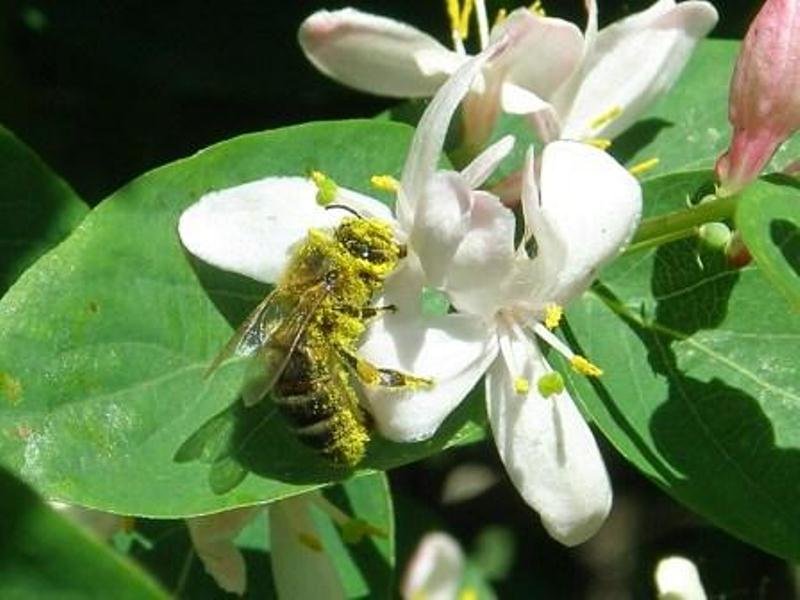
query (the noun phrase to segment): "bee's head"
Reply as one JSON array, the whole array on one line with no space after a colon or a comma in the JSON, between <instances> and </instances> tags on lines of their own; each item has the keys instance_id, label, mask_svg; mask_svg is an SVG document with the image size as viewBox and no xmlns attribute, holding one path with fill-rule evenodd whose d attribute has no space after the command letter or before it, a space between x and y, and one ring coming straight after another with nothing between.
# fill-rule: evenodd
<instances>
[{"instance_id":1,"label":"bee's head","mask_svg":"<svg viewBox=\"0 0 800 600\"><path fill-rule=\"evenodd\" d=\"M405 255L405 247L399 244L390 225L378 219L372 218L344 218L334 232L335 239L343 248L349 257L356 259L357 269L370 276L379 279L383 279L396 267L398 260Z\"/></svg>"}]
</instances>

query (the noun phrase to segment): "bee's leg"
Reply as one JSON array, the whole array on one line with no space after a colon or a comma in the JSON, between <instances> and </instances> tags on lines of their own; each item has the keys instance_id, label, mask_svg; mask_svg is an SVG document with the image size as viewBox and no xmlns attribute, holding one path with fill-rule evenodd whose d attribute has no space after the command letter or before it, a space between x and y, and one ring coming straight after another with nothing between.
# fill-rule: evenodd
<instances>
[{"instance_id":1,"label":"bee's leg","mask_svg":"<svg viewBox=\"0 0 800 600\"><path fill-rule=\"evenodd\" d=\"M378 367L350 351L343 348L338 349L340 357L361 382L366 385L393 388L431 388L435 382L429 378L416 376L397 370Z\"/></svg>"},{"instance_id":2,"label":"bee's leg","mask_svg":"<svg viewBox=\"0 0 800 600\"><path fill-rule=\"evenodd\" d=\"M368 321L383 315L385 313L393 313L397 311L397 307L394 305L380 305L382 306L364 307L359 307L343 306L337 307L338 310L361 320Z\"/></svg>"}]
</instances>

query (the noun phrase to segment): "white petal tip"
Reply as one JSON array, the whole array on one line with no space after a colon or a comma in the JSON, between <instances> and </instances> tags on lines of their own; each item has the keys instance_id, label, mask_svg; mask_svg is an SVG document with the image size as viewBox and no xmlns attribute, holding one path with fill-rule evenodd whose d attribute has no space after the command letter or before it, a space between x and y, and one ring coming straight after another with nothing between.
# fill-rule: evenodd
<instances>
[{"instance_id":1,"label":"white petal tip","mask_svg":"<svg viewBox=\"0 0 800 600\"><path fill-rule=\"evenodd\" d=\"M683 557L677 556L670 556L659 561L655 573L655 579L659 600L706 600L707 597L697 568L693 562Z\"/></svg>"}]
</instances>

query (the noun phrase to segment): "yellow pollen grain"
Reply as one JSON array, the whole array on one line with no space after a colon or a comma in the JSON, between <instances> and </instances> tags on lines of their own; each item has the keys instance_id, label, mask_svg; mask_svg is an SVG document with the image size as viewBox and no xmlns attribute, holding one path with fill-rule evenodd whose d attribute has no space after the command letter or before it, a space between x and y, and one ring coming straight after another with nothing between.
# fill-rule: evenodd
<instances>
[{"instance_id":1,"label":"yellow pollen grain","mask_svg":"<svg viewBox=\"0 0 800 600\"><path fill-rule=\"evenodd\" d=\"M546 12L542 4L541 0L537 0L530 5L529 10L536 15L543 17L546 17Z\"/></svg>"},{"instance_id":2,"label":"yellow pollen grain","mask_svg":"<svg viewBox=\"0 0 800 600\"><path fill-rule=\"evenodd\" d=\"M316 186L318 191L316 197L316 202L322 206L330 204L335 198L338 191L338 187L335 181L320 171L315 170L310 173L309 177Z\"/></svg>"},{"instance_id":3,"label":"yellow pollen grain","mask_svg":"<svg viewBox=\"0 0 800 600\"><path fill-rule=\"evenodd\" d=\"M304 532L300 532L297 537L299 542L311 550L317 552L322 552L323 548L322 544L319 538L311 534Z\"/></svg>"},{"instance_id":4,"label":"yellow pollen grain","mask_svg":"<svg viewBox=\"0 0 800 600\"><path fill-rule=\"evenodd\" d=\"M370 180L371 185L378 190L395 193L399 190L399 181L390 175L373 175Z\"/></svg>"},{"instance_id":5,"label":"yellow pollen grain","mask_svg":"<svg viewBox=\"0 0 800 600\"><path fill-rule=\"evenodd\" d=\"M627 170L634 175L638 175L643 173L652 169L659 164L660 160L659 158L652 158L641 162L634 165Z\"/></svg>"},{"instance_id":6,"label":"yellow pollen grain","mask_svg":"<svg viewBox=\"0 0 800 600\"><path fill-rule=\"evenodd\" d=\"M613 121L622 114L622 107L618 105L615 105L610 108L590 121L589 126L593 129L598 129Z\"/></svg>"},{"instance_id":7,"label":"yellow pollen grain","mask_svg":"<svg viewBox=\"0 0 800 600\"><path fill-rule=\"evenodd\" d=\"M584 357L580 355L575 355L570 360L570 364L575 371L583 375L590 377L598 377L602 375L603 371Z\"/></svg>"},{"instance_id":8,"label":"yellow pollen grain","mask_svg":"<svg viewBox=\"0 0 800 600\"><path fill-rule=\"evenodd\" d=\"M612 140L605 138L596 138L588 138L584 140L584 143L595 147L601 150L607 150L612 144Z\"/></svg>"},{"instance_id":9,"label":"yellow pollen grain","mask_svg":"<svg viewBox=\"0 0 800 600\"><path fill-rule=\"evenodd\" d=\"M565 387L563 377L557 372L551 372L541 376L537 382L537 389L542 396L546 398L563 392Z\"/></svg>"},{"instance_id":10,"label":"yellow pollen grain","mask_svg":"<svg viewBox=\"0 0 800 600\"><path fill-rule=\"evenodd\" d=\"M466 587L459 593L458 600L478 600L479 596L475 588L470 587Z\"/></svg>"},{"instance_id":11,"label":"yellow pollen grain","mask_svg":"<svg viewBox=\"0 0 800 600\"><path fill-rule=\"evenodd\" d=\"M544 324L549 330L553 330L559 325L563 315L563 307L554 303L546 306L545 311L545 319Z\"/></svg>"},{"instance_id":12,"label":"yellow pollen grain","mask_svg":"<svg viewBox=\"0 0 800 600\"><path fill-rule=\"evenodd\" d=\"M529 392L530 386L529 381L522 377L517 377L514 381L514 389L516 394L521 395L525 395Z\"/></svg>"},{"instance_id":13,"label":"yellow pollen grain","mask_svg":"<svg viewBox=\"0 0 800 600\"><path fill-rule=\"evenodd\" d=\"M506 19L507 15L507 10L504 8L500 8L497 12L493 24L493 28L498 26Z\"/></svg>"}]
</instances>

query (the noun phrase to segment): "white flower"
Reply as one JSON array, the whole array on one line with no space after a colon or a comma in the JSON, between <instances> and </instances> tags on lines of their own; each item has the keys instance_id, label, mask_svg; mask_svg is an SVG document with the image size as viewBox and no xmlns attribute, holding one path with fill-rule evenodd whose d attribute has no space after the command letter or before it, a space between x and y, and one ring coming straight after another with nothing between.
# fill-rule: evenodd
<instances>
[{"instance_id":1,"label":"white flower","mask_svg":"<svg viewBox=\"0 0 800 600\"><path fill-rule=\"evenodd\" d=\"M707 597L697 568L691 560L680 556L670 556L659 560L654 574L658 595L658 600L706 600Z\"/></svg>"},{"instance_id":2,"label":"white flower","mask_svg":"<svg viewBox=\"0 0 800 600\"><path fill-rule=\"evenodd\" d=\"M578 544L592 535L602 523L610 508L611 490L600 453L589 428L543 355L542 342L567 357L579 372L597 374L596 367L574 354L545 325L556 325L558 308L585 290L602 265L616 256L632 235L641 212L641 190L635 179L604 152L585 144L562 141L549 144L543 153L539 189L535 184L532 149L526 158L522 200L526 238L535 240L535 257L529 258L524 247L515 248L515 215L490 194L476 193L457 201L445 194L439 197L437 211L452 213L448 219L426 219L421 227L427 239L442 240L436 265L428 265L428 272L444 274L438 282L461 314L478 316L487 341L482 359L450 347L446 361L463 372L488 370L486 382L487 408L497 447L510 477L526 501L539 513L548 532L563 544ZM456 403L432 404L421 395L409 395L400 401L387 395L382 398L370 394L370 410L384 434L396 440L412 440L435 431ZM425 367L424 359L407 353L406 339L415 339L417 323L398 315L389 315L371 328L361 350L367 358L380 356L385 366L419 372ZM388 332L402 330L402 335L393 337Z\"/></svg>"},{"instance_id":3,"label":"white flower","mask_svg":"<svg viewBox=\"0 0 800 600\"><path fill-rule=\"evenodd\" d=\"M410 396L423 397L428 405L438 407L446 416L476 384L491 359L488 347L495 342L484 335L480 318L468 315L423 316L420 301L423 284L438 288L446 275L437 270L441 254L470 226L467 221L454 223L443 238L428 237L429 220L450 220L454 208L489 194L475 190L514 146L512 137L504 138L489 148L460 173L435 170L452 115L483 65L505 51L506 43L501 40L476 57L465 63L441 89L422 116L410 148L397 193L396 220L386 206L367 196L340 187L335 190L335 203L353 207L361 214L375 216L393 224L399 239L407 243L408 255L402 267L385 282L385 303L397 306L398 323L414 323L413 329L380 329L389 337L398 339L392 348L402 348L403 357L418 359L413 373L434 379L433 388L387 392L400 405ZM182 214L178 227L182 243L193 254L212 265L266 282L274 282L285 266L295 244L306 236L309 228L332 226L342 217L343 211L327 211L317 201L318 187L303 177L268 177L258 181L206 194ZM366 388L366 395L376 397L372 405L377 407L386 390ZM370 356L379 367L393 357ZM466 360L456 364L448 360L453 351ZM433 434L434 429L415 432L418 440Z\"/></svg>"},{"instance_id":4,"label":"white flower","mask_svg":"<svg viewBox=\"0 0 800 600\"><path fill-rule=\"evenodd\" d=\"M465 558L459 543L451 536L443 532L433 532L425 535L419 543L406 569L401 587L401 597L405 600L451 600L457 597L465 567Z\"/></svg>"},{"instance_id":5,"label":"white flower","mask_svg":"<svg viewBox=\"0 0 800 600\"><path fill-rule=\"evenodd\" d=\"M510 37L510 50L486 68L464 105L465 145L477 149L487 140L501 108L507 112L527 115L537 134L546 142L555 139L609 139L627 128L674 83L699 40L717 23L717 12L709 2L690 0L677 5L673 0L659 0L646 10L628 17L598 31L596 1L586 0L588 20L584 36L573 23L537 14L527 9L517 9L489 31L483 2L475 2L481 46L503 35ZM467 57L460 39L465 30L457 11L450 11L455 50L450 50L430 36L402 22L349 9L313 13L299 28L299 42L310 61L322 72L347 85L371 93L401 98L431 96Z\"/></svg>"},{"instance_id":6,"label":"white flower","mask_svg":"<svg viewBox=\"0 0 800 600\"><path fill-rule=\"evenodd\" d=\"M235 538L263 509L269 512L269 550L274 582L279 598L295 598L299 599L324 598L336 599L345 597L343 587L330 557L323 547L310 514L310 497L319 495L312 493L273 503L266 507L248 507L206 516L187 519L187 526L195 549L206 570L223 590L243 596L247 581L245 561L241 551L234 543Z\"/></svg>"}]
</instances>

